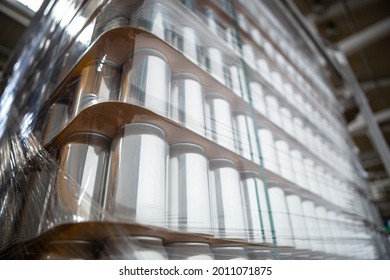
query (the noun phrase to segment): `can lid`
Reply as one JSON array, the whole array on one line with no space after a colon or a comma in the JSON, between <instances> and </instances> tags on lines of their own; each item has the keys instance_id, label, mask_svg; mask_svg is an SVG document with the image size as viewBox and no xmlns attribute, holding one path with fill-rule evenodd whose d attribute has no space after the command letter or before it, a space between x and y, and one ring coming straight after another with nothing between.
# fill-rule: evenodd
<instances>
[{"instance_id":1,"label":"can lid","mask_svg":"<svg viewBox=\"0 0 390 280\"><path fill-rule=\"evenodd\" d=\"M127 243L138 242L147 241L145 242L161 243L162 245L162 239L158 237L140 236L133 236L127 235L125 236L120 236L110 237L106 239L106 242L123 243L123 242Z\"/></svg>"},{"instance_id":2,"label":"can lid","mask_svg":"<svg viewBox=\"0 0 390 280\"><path fill-rule=\"evenodd\" d=\"M102 145L110 145L112 140L108 137L99 133L95 132L78 132L67 137L66 142L67 144L72 143L84 143L88 145L94 145L95 143L99 143Z\"/></svg>"},{"instance_id":3,"label":"can lid","mask_svg":"<svg viewBox=\"0 0 390 280\"><path fill-rule=\"evenodd\" d=\"M133 55L140 54L144 54L152 56L155 56L163 60L167 63L168 62L166 56L162 53L161 52L151 48L137 48L139 49L135 49L133 53L131 53L129 58L131 58L135 56Z\"/></svg>"},{"instance_id":4,"label":"can lid","mask_svg":"<svg viewBox=\"0 0 390 280\"><path fill-rule=\"evenodd\" d=\"M253 170L245 170L240 172L241 179L245 180L246 179L254 178L258 179L262 180L261 179L258 172Z\"/></svg>"},{"instance_id":5,"label":"can lid","mask_svg":"<svg viewBox=\"0 0 390 280\"><path fill-rule=\"evenodd\" d=\"M206 96L206 100L217 99L222 99L226 101L226 97L222 94L217 92L209 92L211 93L207 93Z\"/></svg>"},{"instance_id":6,"label":"can lid","mask_svg":"<svg viewBox=\"0 0 390 280\"><path fill-rule=\"evenodd\" d=\"M279 183L274 181L267 181L267 184L268 188L277 188L282 189Z\"/></svg>"},{"instance_id":7,"label":"can lid","mask_svg":"<svg viewBox=\"0 0 390 280\"><path fill-rule=\"evenodd\" d=\"M209 249L210 245L208 243L196 242L178 242L176 243L171 243L164 245L167 247L184 247L191 246L208 247Z\"/></svg>"},{"instance_id":8,"label":"can lid","mask_svg":"<svg viewBox=\"0 0 390 280\"><path fill-rule=\"evenodd\" d=\"M299 201L303 201L302 200L301 196L300 196L295 193L291 191L286 191L286 200L288 197L293 198L298 198Z\"/></svg>"},{"instance_id":9,"label":"can lid","mask_svg":"<svg viewBox=\"0 0 390 280\"><path fill-rule=\"evenodd\" d=\"M211 246L212 250L214 251L218 251L218 253L222 251L243 251L243 252L245 251L244 247L240 246Z\"/></svg>"},{"instance_id":10,"label":"can lid","mask_svg":"<svg viewBox=\"0 0 390 280\"><path fill-rule=\"evenodd\" d=\"M236 110L232 113L233 115L233 117L237 117L242 115L247 118L249 118L251 117L247 114L248 113L242 110Z\"/></svg>"},{"instance_id":11,"label":"can lid","mask_svg":"<svg viewBox=\"0 0 390 280\"><path fill-rule=\"evenodd\" d=\"M183 153L181 154L188 153L198 153L204 155L205 150L204 149L203 147L197 144L187 142L189 143L177 143L170 145L171 154L172 153Z\"/></svg>"},{"instance_id":12,"label":"can lid","mask_svg":"<svg viewBox=\"0 0 390 280\"><path fill-rule=\"evenodd\" d=\"M134 238L135 240L144 244L146 243L149 244L154 244L154 245L158 244L162 246L163 243L163 239L158 237L142 236L134 236Z\"/></svg>"},{"instance_id":13,"label":"can lid","mask_svg":"<svg viewBox=\"0 0 390 280\"><path fill-rule=\"evenodd\" d=\"M193 74L189 73L177 73L173 75L172 80L183 80L190 79L196 81L200 83L201 82L199 78Z\"/></svg>"},{"instance_id":14,"label":"can lid","mask_svg":"<svg viewBox=\"0 0 390 280\"><path fill-rule=\"evenodd\" d=\"M119 132L123 131L127 133L134 134L153 134L158 136L162 138L165 138L165 134L164 130L157 126L149 123L137 123L139 122L135 123L126 124L120 128Z\"/></svg>"},{"instance_id":15,"label":"can lid","mask_svg":"<svg viewBox=\"0 0 390 280\"><path fill-rule=\"evenodd\" d=\"M210 160L210 169L215 169L219 168L228 167L235 168L235 164L232 160L224 158L215 158Z\"/></svg>"}]
</instances>

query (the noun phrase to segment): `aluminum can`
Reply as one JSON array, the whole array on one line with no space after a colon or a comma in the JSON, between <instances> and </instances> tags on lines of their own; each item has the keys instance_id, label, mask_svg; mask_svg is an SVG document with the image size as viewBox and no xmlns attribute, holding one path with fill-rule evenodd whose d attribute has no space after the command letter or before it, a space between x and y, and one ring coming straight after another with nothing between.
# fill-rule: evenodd
<instances>
[{"instance_id":1,"label":"aluminum can","mask_svg":"<svg viewBox=\"0 0 390 280\"><path fill-rule=\"evenodd\" d=\"M250 260L265 260L274 259L274 257L272 251L269 249L264 249L248 248L249 247L245 248L246 252L247 255Z\"/></svg>"},{"instance_id":2,"label":"aluminum can","mask_svg":"<svg viewBox=\"0 0 390 280\"><path fill-rule=\"evenodd\" d=\"M343 251L341 247L341 243L340 239L341 235L338 229L338 220L335 212L331 211L327 211L327 217L329 221L330 229L333 242L333 247L332 245L333 251L333 253L336 254L342 255L343 253Z\"/></svg>"},{"instance_id":3,"label":"aluminum can","mask_svg":"<svg viewBox=\"0 0 390 280\"><path fill-rule=\"evenodd\" d=\"M147 29L152 33L163 40L169 42L169 21L167 8L164 4L156 2L145 2L143 9L145 19L147 23Z\"/></svg>"},{"instance_id":4,"label":"aluminum can","mask_svg":"<svg viewBox=\"0 0 390 280\"><path fill-rule=\"evenodd\" d=\"M263 181L259 177L257 173L250 171L241 171L241 177L246 215L248 223L249 239L252 241L259 243L271 243L272 239L271 228L268 209L265 192Z\"/></svg>"},{"instance_id":5,"label":"aluminum can","mask_svg":"<svg viewBox=\"0 0 390 280\"><path fill-rule=\"evenodd\" d=\"M256 59L256 65L259 73L265 81L271 84L272 84L271 76L270 72L270 68L267 60L263 57Z\"/></svg>"},{"instance_id":6,"label":"aluminum can","mask_svg":"<svg viewBox=\"0 0 390 280\"><path fill-rule=\"evenodd\" d=\"M316 165L314 169L315 173L315 177L317 182L317 186L319 187L319 193L321 197L325 199L328 197L327 192L327 188L325 182L326 179L324 170L322 166L318 165Z\"/></svg>"},{"instance_id":7,"label":"aluminum can","mask_svg":"<svg viewBox=\"0 0 390 280\"><path fill-rule=\"evenodd\" d=\"M232 161L225 159L212 159L210 162L210 179L213 222L215 234L219 237L238 238L246 239L248 234L247 229L244 206L239 174Z\"/></svg>"},{"instance_id":8,"label":"aluminum can","mask_svg":"<svg viewBox=\"0 0 390 280\"><path fill-rule=\"evenodd\" d=\"M260 113L264 116L267 114L266 109L264 97L264 90L261 84L256 82L250 82L250 87L252 102L254 109Z\"/></svg>"},{"instance_id":9,"label":"aluminum can","mask_svg":"<svg viewBox=\"0 0 390 280\"><path fill-rule=\"evenodd\" d=\"M169 111L169 99L171 80L171 72L167 60L163 54L153 49L140 48L142 49L136 49L124 66L122 84L121 101L138 105L143 106L161 115L168 116Z\"/></svg>"},{"instance_id":10,"label":"aluminum can","mask_svg":"<svg viewBox=\"0 0 390 280\"><path fill-rule=\"evenodd\" d=\"M225 84L224 66L224 62L222 53L219 49L211 47L213 48L207 48L207 53L206 66L208 70L214 78L220 82L220 83Z\"/></svg>"},{"instance_id":11,"label":"aluminum can","mask_svg":"<svg viewBox=\"0 0 390 280\"><path fill-rule=\"evenodd\" d=\"M112 143L110 169L109 183L106 201L106 206L107 210L113 217L123 221L134 222L159 226L166 227L166 197L167 169L169 157L169 148L165 138L165 132L157 126L146 123L132 123L124 126L120 129L119 133Z\"/></svg>"},{"instance_id":12,"label":"aluminum can","mask_svg":"<svg viewBox=\"0 0 390 280\"><path fill-rule=\"evenodd\" d=\"M305 142L305 138L303 124L302 119L299 117L293 117L293 123L295 134L296 139L301 143L306 145Z\"/></svg>"},{"instance_id":13,"label":"aluminum can","mask_svg":"<svg viewBox=\"0 0 390 280\"><path fill-rule=\"evenodd\" d=\"M182 42L179 44L178 48L191 60L196 64L199 62L199 55L198 51L199 39L197 34L195 30L192 28L188 26L183 26L181 30L181 37Z\"/></svg>"},{"instance_id":14,"label":"aluminum can","mask_svg":"<svg viewBox=\"0 0 390 280\"><path fill-rule=\"evenodd\" d=\"M204 243L190 242L186 242L182 243L174 243L165 245L165 248L168 253L170 260L214 260L214 256L210 248L209 244Z\"/></svg>"},{"instance_id":15,"label":"aluminum can","mask_svg":"<svg viewBox=\"0 0 390 280\"><path fill-rule=\"evenodd\" d=\"M165 260L169 258L164 248L163 243L161 238L154 237L138 236L119 236L106 239L102 250L99 257L100 259L109 260Z\"/></svg>"},{"instance_id":16,"label":"aluminum can","mask_svg":"<svg viewBox=\"0 0 390 280\"><path fill-rule=\"evenodd\" d=\"M280 170L277 156L276 151L273 135L271 131L267 129L263 128L259 128L258 130L258 134L261 148L261 155L263 159L263 163L265 168L269 170L278 174L280 173Z\"/></svg>"},{"instance_id":17,"label":"aluminum can","mask_svg":"<svg viewBox=\"0 0 390 280\"><path fill-rule=\"evenodd\" d=\"M246 44L244 43L242 47L242 50L245 62L249 65L252 69L257 70L257 66L256 59L253 48L250 44Z\"/></svg>"},{"instance_id":18,"label":"aluminum can","mask_svg":"<svg viewBox=\"0 0 390 280\"><path fill-rule=\"evenodd\" d=\"M205 102L201 84L199 79L194 75L186 73L182 73L173 75L171 97L171 118L192 130L204 136L206 135L205 108Z\"/></svg>"},{"instance_id":19,"label":"aluminum can","mask_svg":"<svg viewBox=\"0 0 390 280\"><path fill-rule=\"evenodd\" d=\"M98 244L94 242L78 240L66 240L64 241L55 241L51 242L44 246L43 251L40 255L38 259L45 260L92 260L96 259L97 254L98 250Z\"/></svg>"},{"instance_id":20,"label":"aluminum can","mask_svg":"<svg viewBox=\"0 0 390 280\"><path fill-rule=\"evenodd\" d=\"M274 184L270 184L268 190L270 202L271 203L272 215L274 224L275 234L277 241L278 246L294 246L294 238L292 230L286 201L285 196L283 189Z\"/></svg>"},{"instance_id":21,"label":"aluminum can","mask_svg":"<svg viewBox=\"0 0 390 280\"><path fill-rule=\"evenodd\" d=\"M295 175L294 177L295 179L295 183L301 187L307 190L310 190L308 184L306 176L307 175L305 171L303 160L302 152L296 149L294 149L290 151L290 156L292 164L293 171Z\"/></svg>"},{"instance_id":22,"label":"aluminum can","mask_svg":"<svg viewBox=\"0 0 390 280\"><path fill-rule=\"evenodd\" d=\"M230 73L230 87L234 93L245 101L247 102L249 101L248 96L248 91L245 77L243 69L241 67L233 65L229 67Z\"/></svg>"},{"instance_id":23,"label":"aluminum can","mask_svg":"<svg viewBox=\"0 0 390 280\"><path fill-rule=\"evenodd\" d=\"M294 137L295 137L294 134L295 133L293 124L292 120L292 116L291 112L288 108L284 107L281 107L280 110L282 121L282 128L290 135Z\"/></svg>"},{"instance_id":24,"label":"aluminum can","mask_svg":"<svg viewBox=\"0 0 390 280\"><path fill-rule=\"evenodd\" d=\"M301 198L298 195L292 194L286 196L286 200L290 216L291 224L294 237L295 247L298 249L311 249L310 243L308 239L308 235L306 226L303 214Z\"/></svg>"},{"instance_id":25,"label":"aluminum can","mask_svg":"<svg viewBox=\"0 0 390 280\"><path fill-rule=\"evenodd\" d=\"M216 260L247 260L249 259L244 247L220 247L212 246L211 248L213 253Z\"/></svg>"},{"instance_id":26,"label":"aluminum can","mask_svg":"<svg viewBox=\"0 0 390 280\"><path fill-rule=\"evenodd\" d=\"M168 189L168 205L167 207L169 228L176 230L210 234L212 229L211 218L210 196L208 172L208 161L204 153L204 149L200 146L190 143L178 143L170 146L170 177Z\"/></svg>"},{"instance_id":27,"label":"aluminum can","mask_svg":"<svg viewBox=\"0 0 390 280\"><path fill-rule=\"evenodd\" d=\"M324 248L322 240L321 235L319 224L319 222L316 215L314 202L310 201L307 200L302 202L302 207L303 213L305 220L307 230L308 228L308 233L310 245L311 249L315 251L320 251L318 252L324 251Z\"/></svg>"},{"instance_id":28,"label":"aluminum can","mask_svg":"<svg viewBox=\"0 0 390 280\"><path fill-rule=\"evenodd\" d=\"M330 227L327 215L327 212L325 208L321 206L316 206L315 211L319 226L321 235L321 238L324 245L324 251L329 254L333 254L333 241L332 239Z\"/></svg>"},{"instance_id":29,"label":"aluminum can","mask_svg":"<svg viewBox=\"0 0 390 280\"><path fill-rule=\"evenodd\" d=\"M72 81L66 90L66 97L59 100L52 104L49 110L49 113L45 122L44 126L44 130L42 140L42 144L46 144L50 141L64 128L68 121L71 113L72 108L71 105L76 88L76 81Z\"/></svg>"},{"instance_id":30,"label":"aluminum can","mask_svg":"<svg viewBox=\"0 0 390 280\"><path fill-rule=\"evenodd\" d=\"M82 70L77 88L71 115L73 118L84 109L96 103L107 101L116 101L119 99L120 85L120 67L115 63L108 60L100 59L92 62Z\"/></svg>"},{"instance_id":31,"label":"aluminum can","mask_svg":"<svg viewBox=\"0 0 390 280\"><path fill-rule=\"evenodd\" d=\"M320 195L320 190L318 184L316 180L315 167L313 160L310 158L304 158L304 166L306 174L306 179L307 177L308 184L310 191L316 194Z\"/></svg>"},{"instance_id":32,"label":"aluminum can","mask_svg":"<svg viewBox=\"0 0 390 280\"><path fill-rule=\"evenodd\" d=\"M51 206L55 207L59 207L57 211L66 211L62 214L68 215L72 220L76 216L78 221L84 220L88 221L101 219L102 209L106 184L106 177L108 168L111 140L105 136L95 133L80 133L70 136L67 140L67 144L61 149L59 159L59 170L56 181L58 201Z\"/></svg>"},{"instance_id":33,"label":"aluminum can","mask_svg":"<svg viewBox=\"0 0 390 280\"><path fill-rule=\"evenodd\" d=\"M279 109L279 103L277 98L276 97L269 94L265 96L265 102L267 109L267 116L269 120L270 120L276 125L280 127L282 126L282 122L281 115Z\"/></svg>"},{"instance_id":34,"label":"aluminum can","mask_svg":"<svg viewBox=\"0 0 390 280\"><path fill-rule=\"evenodd\" d=\"M244 113L236 112L234 115L234 123L236 138L235 136L236 142L236 146L240 154L244 157L260 165L260 160L258 150L255 128L253 121L253 119Z\"/></svg>"},{"instance_id":35,"label":"aluminum can","mask_svg":"<svg viewBox=\"0 0 390 280\"><path fill-rule=\"evenodd\" d=\"M214 10L208 7L207 6L204 10L204 14L206 18L206 22L209 27L209 28L214 34L218 35L218 17Z\"/></svg>"},{"instance_id":36,"label":"aluminum can","mask_svg":"<svg viewBox=\"0 0 390 280\"><path fill-rule=\"evenodd\" d=\"M64 103L55 103L50 107L49 112L49 116L46 124L44 137L43 138L42 142L44 145L54 138L55 135L62 129L64 124L66 121L68 116L67 116L69 105Z\"/></svg>"},{"instance_id":37,"label":"aluminum can","mask_svg":"<svg viewBox=\"0 0 390 280\"><path fill-rule=\"evenodd\" d=\"M230 105L223 95L217 94L210 94L206 96L207 107L206 114L209 124L208 128L212 131L209 134L214 141L228 149L232 151L236 151L235 144L232 115Z\"/></svg>"},{"instance_id":38,"label":"aluminum can","mask_svg":"<svg viewBox=\"0 0 390 280\"><path fill-rule=\"evenodd\" d=\"M293 171L292 162L291 162L289 146L287 142L283 140L278 140L275 142L276 152L278 159L280 170L280 175L290 181L295 182L295 175Z\"/></svg>"}]
</instances>

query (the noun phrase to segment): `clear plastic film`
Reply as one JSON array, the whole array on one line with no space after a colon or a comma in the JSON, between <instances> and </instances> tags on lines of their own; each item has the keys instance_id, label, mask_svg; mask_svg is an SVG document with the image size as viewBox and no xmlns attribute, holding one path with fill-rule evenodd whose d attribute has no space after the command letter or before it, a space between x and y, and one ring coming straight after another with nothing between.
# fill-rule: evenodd
<instances>
[{"instance_id":1,"label":"clear plastic film","mask_svg":"<svg viewBox=\"0 0 390 280\"><path fill-rule=\"evenodd\" d=\"M298 67L274 42L241 4L235 2L225 5L212 1L63 1L45 2L19 47L4 72L10 77L0 101L1 110L0 137L1 234L0 253L2 258L57 259L257 259L361 258L365 252L373 258L379 258L379 236L375 235L361 223L353 226L365 230L359 235L345 224L353 218L354 186L346 151L335 147L349 148L339 139L327 139L330 133L339 135L330 118L306 95L315 90L320 95L319 85L311 89L306 74L295 82ZM362 197L362 216L374 223L379 223ZM339 171L331 165L336 161L343 169ZM354 234L350 242L339 242L344 239ZM332 152L324 152L327 145Z\"/></svg>"}]
</instances>

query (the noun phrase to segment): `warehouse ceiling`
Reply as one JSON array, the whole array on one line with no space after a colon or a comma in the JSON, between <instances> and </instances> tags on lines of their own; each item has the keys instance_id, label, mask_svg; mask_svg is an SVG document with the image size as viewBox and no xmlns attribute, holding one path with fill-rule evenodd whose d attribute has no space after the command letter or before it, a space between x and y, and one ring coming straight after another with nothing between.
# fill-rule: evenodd
<instances>
[{"instance_id":1,"label":"warehouse ceiling","mask_svg":"<svg viewBox=\"0 0 390 280\"><path fill-rule=\"evenodd\" d=\"M293 0L299 9L311 25L319 34L327 46L339 49L345 52L353 70L368 99L369 103L388 145L390 138L390 63L389 55L390 45L390 1L386 0ZM377 150L370 139L366 124L353 97L340 94L340 100L345 107L344 115L349 125L352 137L360 151L359 155L362 165L365 169L382 215L386 219L390 219L390 180ZM3 28L0 33L0 69L2 69L8 57L16 45L18 40L29 23L34 12L16 0L0 0L0 24Z\"/></svg>"},{"instance_id":2,"label":"warehouse ceiling","mask_svg":"<svg viewBox=\"0 0 390 280\"><path fill-rule=\"evenodd\" d=\"M387 149L390 142L390 58L389 54L390 48L390 1L386 0L294 0L296 5L327 46L343 51L346 55L353 71L365 94L387 144ZM360 151L359 156L363 167L366 171L376 200L384 219L390 219L390 181L382 160L375 146L368 133L367 126L353 96L345 96L341 95L340 98L344 106L344 116L349 125L350 131L353 139Z\"/></svg>"}]
</instances>

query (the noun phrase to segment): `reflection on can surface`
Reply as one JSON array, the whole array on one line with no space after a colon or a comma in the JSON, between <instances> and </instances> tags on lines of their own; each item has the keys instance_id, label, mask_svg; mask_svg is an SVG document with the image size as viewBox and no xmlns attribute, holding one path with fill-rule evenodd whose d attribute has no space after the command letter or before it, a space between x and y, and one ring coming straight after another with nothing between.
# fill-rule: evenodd
<instances>
[{"instance_id":1,"label":"reflection on can surface","mask_svg":"<svg viewBox=\"0 0 390 280\"><path fill-rule=\"evenodd\" d=\"M168 259L167 254L163 246L162 239L154 237L134 236L122 236L116 237L108 238L105 242L101 253L99 258L107 260L164 260Z\"/></svg>"},{"instance_id":2,"label":"reflection on can surface","mask_svg":"<svg viewBox=\"0 0 390 280\"><path fill-rule=\"evenodd\" d=\"M214 260L214 256L210 248L209 244L192 242L188 243L175 243L164 245L169 255L169 259L174 260Z\"/></svg>"},{"instance_id":3,"label":"reflection on can surface","mask_svg":"<svg viewBox=\"0 0 390 280\"><path fill-rule=\"evenodd\" d=\"M95 220L101 218L101 213L105 188L108 161L111 141L110 139L102 135L94 133L79 133L71 136L68 140L66 145L61 149L59 162L60 170L57 177L58 199L58 204L61 210L70 211L66 214L72 215L76 215L77 219L88 220Z\"/></svg>"},{"instance_id":4,"label":"reflection on can surface","mask_svg":"<svg viewBox=\"0 0 390 280\"><path fill-rule=\"evenodd\" d=\"M217 236L233 238L247 238L247 231L242 196L241 191L239 174L235 167L234 163L232 161L225 159L212 159L210 162L210 181L212 205L213 224L215 233Z\"/></svg>"},{"instance_id":5,"label":"reflection on can surface","mask_svg":"<svg viewBox=\"0 0 390 280\"><path fill-rule=\"evenodd\" d=\"M206 135L205 126L205 120L204 97L200 81L196 76L186 73L180 73L173 76L171 99L171 115L173 119L202 135Z\"/></svg>"},{"instance_id":6,"label":"reflection on can surface","mask_svg":"<svg viewBox=\"0 0 390 280\"><path fill-rule=\"evenodd\" d=\"M130 57L128 61L124 66L122 84L121 101L144 106L149 109L151 109L162 115L168 115L169 96L171 76L171 72L166 59L163 54L153 49L137 49Z\"/></svg>"},{"instance_id":7,"label":"reflection on can surface","mask_svg":"<svg viewBox=\"0 0 390 280\"><path fill-rule=\"evenodd\" d=\"M210 197L208 175L208 162L204 154L203 148L197 145L190 143L179 143L171 145L170 170L170 180L168 190L168 215L169 227L173 229L187 231L205 233L210 233L211 229L211 218Z\"/></svg>"},{"instance_id":8,"label":"reflection on can surface","mask_svg":"<svg viewBox=\"0 0 390 280\"><path fill-rule=\"evenodd\" d=\"M118 135L113 141L112 148L109 184L109 188L107 198L107 209L116 218L127 221L151 224L164 227L166 224L165 212L166 206L166 194L167 166L169 150L164 131L156 126L145 123L132 123L122 127Z\"/></svg>"},{"instance_id":9,"label":"reflection on can surface","mask_svg":"<svg viewBox=\"0 0 390 280\"><path fill-rule=\"evenodd\" d=\"M116 101L119 99L120 79L120 69L118 65L110 61L101 59L103 60L94 60L90 65L82 70L76 93L76 95L73 107L72 117L76 116L80 111L89 106L102 101Z\"/></svg>"}]
</instances>

